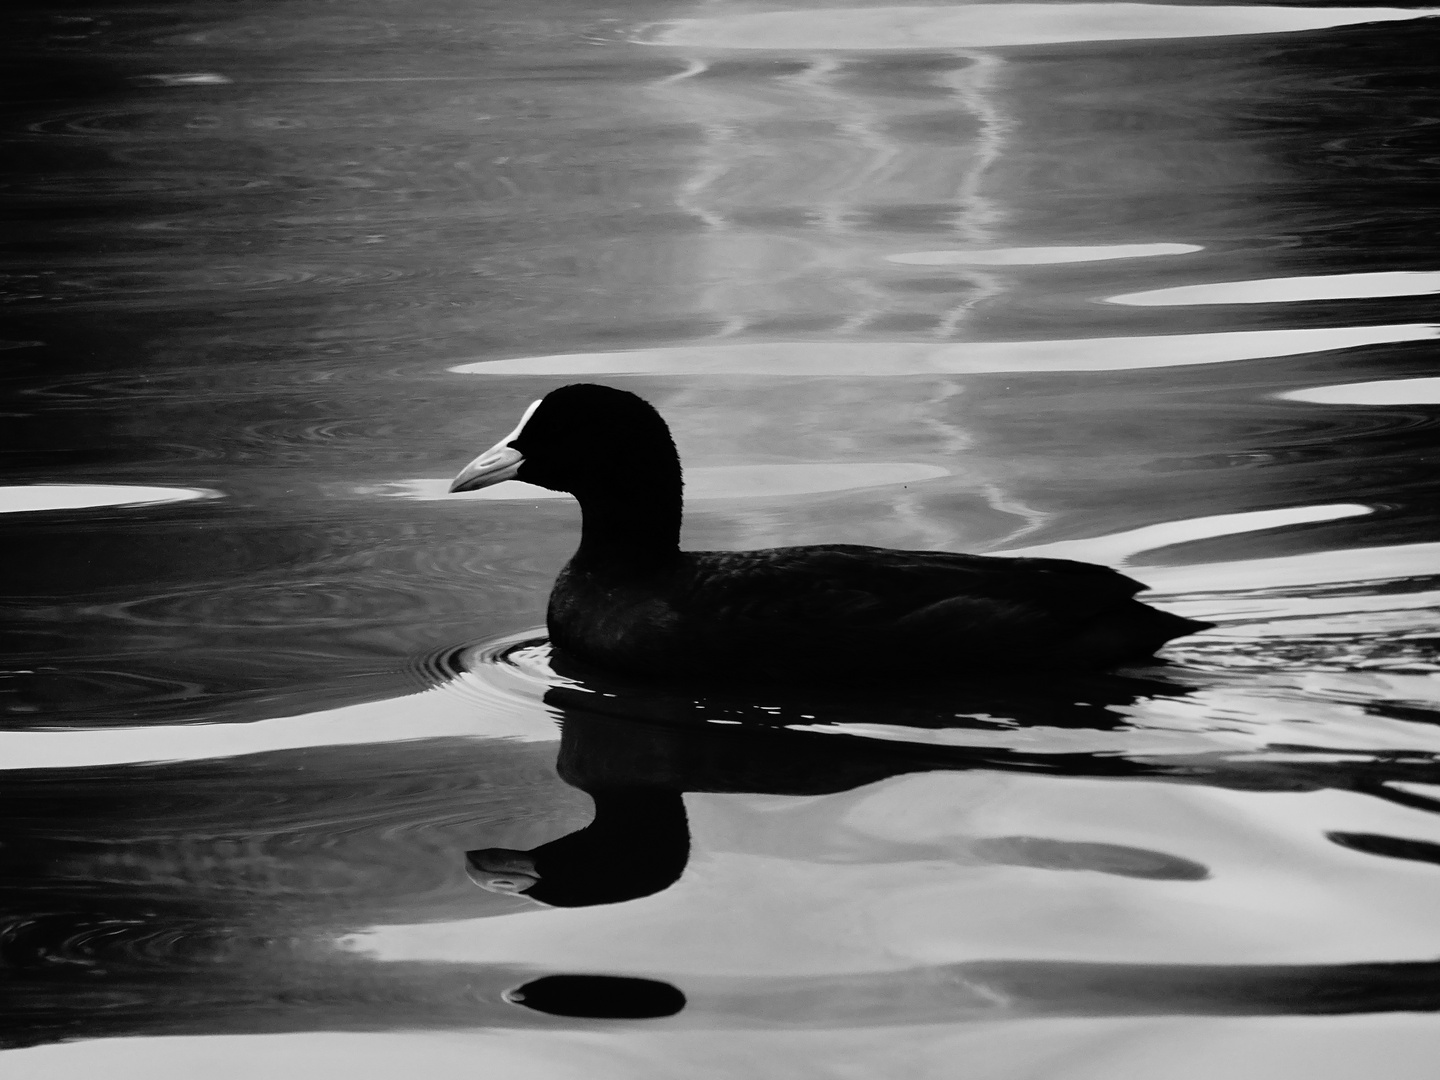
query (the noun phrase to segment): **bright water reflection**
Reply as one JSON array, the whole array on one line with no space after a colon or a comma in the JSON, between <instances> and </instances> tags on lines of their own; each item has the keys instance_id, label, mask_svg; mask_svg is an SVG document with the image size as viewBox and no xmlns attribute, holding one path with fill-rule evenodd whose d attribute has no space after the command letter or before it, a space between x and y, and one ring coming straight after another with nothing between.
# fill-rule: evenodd
<instances>
[{"instance_id":1,"label":"bright water reflection","mask_svg":"<svg viewBox=\"0 0 1440 1080\"><path fill-rule=\"evenodd\" d=\"M1007 372L1110 371L1221 363L1297 355L1383 343L1428 340L1440 336L1440 325L1409 325L1246 331L1197 335L1135 336L1048 341L936 344L881 342L775 343L695 346L607 353L530 357L456 365L454 372L493 375L597 376L638 374L869 377Z\"/></svg>"},{"instance_id":2,"label":"bright water reflection","mask_svg":"<svg viewBox=\"0 0 1440 1080\"><path fill-rule=\"evenodd\" d=\"M1440 988L1434 918L1440 843L1433 277L1436 24L1429 9L1099 4L678 8L648 1L382 5L24 8L5 53L20 89L4 101L7 496L7 563L1 729L6 1077L211 1071L472 1074L477 1064L529 1077L795 1074L988 1078L1429 1076ZM958 689L878 679L881 689L640 686L567 666L540 638L547 588L577 536L571 501L498 488L488 500L448 497L441 482L558 381L612 377L654 401L672 423L690 478L685 543L700 548L834 541L1043 554L1123 564L1164 607L1219 624L1166 650L1165 662L1072 683L1046 674ZM684 996L655 1020L576 1017L616 1005L541 990L592 974L643 976ZM515 896L473 882L529 865L542 887Z\"/></svg>"},{"instance_id":3,"label":"bright water reflection","mask_svg":"<svg viewBox=\"0 0 1440 1080\"><path fill-rule=\"evenodd\" d=\"M1003 47L1068 42L1143 40L1294 32L1353 24L1422 18L1434 14L1433 9L1280 7L1276 6L1177 6L1125 3L1008 4L949 6L893 6L781 11L684 20L662 25L647 39L661 45L721 48L782 49L792 48L881 50Z\"/></svg>"},{"instance_id":4,"label":"bright water reflection","mask_svg":"<svg viewBox=\"0 0 1440 1080\"><path fill-rule=\"evenodd\" d=\"M1440 376L1414 379L1399 379L1310 388L1290 391L1282 395L1286 399L1305 402L1344 405L1413 405L1440 404Z\"/></svg>"},{"instance_id":5,"label":"bright water reflection","mask_svg":"<svg viewBox=\"0 0 1440 1080\"><path fill-rule=\"evenodd\" d=\"M15 487L0 487L0 513L55 511L116 506L121 507L155 505L189 500L219 497L219 493L202 490L137 486L133 485L35 484Z\"/></svg>"},{"instance_id":6,"label":"bright water reflection","mask_svg":"<svg viewBox=\"0 0 1440 1080\"><path fill-rule=\"evenodd\" d=\"M1202 250L1198 245L1157 243L1153 244L1128 244L1079 247L1045 247L920 251L886 255L886 261L914 265L1036 265L1089 262L1144 257L1185 254Z\"/></svg>"},{"instance_id":7,"label":"bright water reflection","mask_svg":"<svg viewBox=\"0 0 1440 1080\"><path fill-rule=\"evenodd\" d=\"M1425 295L1440 291L1440 272L1397 271L1386 272L1260 280L1239 282L1220 282L1135 293L1107 298L1112 303L1140 306L1296 302L1395 296Z\"/></svg>"}]
</instances>

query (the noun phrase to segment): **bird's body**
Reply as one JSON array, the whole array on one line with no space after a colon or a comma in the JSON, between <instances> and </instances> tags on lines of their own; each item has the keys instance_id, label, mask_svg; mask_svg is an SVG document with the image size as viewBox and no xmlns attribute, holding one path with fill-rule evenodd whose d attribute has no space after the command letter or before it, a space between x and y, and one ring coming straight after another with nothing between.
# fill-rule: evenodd
<instances>
[{"instance_id":1,"label":"bird's body","mask_svg":"<svg viewBox=\"0 0 1440 1080\"><path fill-rule=\"evenodd\" d=\"M678 456L662 419L644 400L622 391L582 384L559 389L529 409L517 430L463 470L451 490L467 490L514 477L577 495L583 514L581 545L552 589L546 621L553 645L576 659L608 669L651 677L698 676L864 680L877 674L972 679L1001 668L1097 669L1147 657L1168 640L1209 626L1152 608L1132 598L1145 586L1109 568L1068 560L995 557L838 544L728 552L679 550L681 488Z\"/></svg>"},{"instance_id":2,"label":"bird's body","mask_svg":"<svg viewBox=\"0 0 1440 1080\"><path fill-rule=\"evenodd\" d=\"M611 577L572 563L558 576L546 618L553 645L573 655L611 669L652 676L726 673L784 679L793 675L864 679L867 673L974 676L1002 667L1033 664L1066 669L1098 668L1149 656L1164 642L1197 627L1193 622L1151 608L1131 598L1144 586L1111 569L1066 560L1001 558L849 545L823 545L736 552L681 552L643 577Z\"/></svg>"}]
</instances>

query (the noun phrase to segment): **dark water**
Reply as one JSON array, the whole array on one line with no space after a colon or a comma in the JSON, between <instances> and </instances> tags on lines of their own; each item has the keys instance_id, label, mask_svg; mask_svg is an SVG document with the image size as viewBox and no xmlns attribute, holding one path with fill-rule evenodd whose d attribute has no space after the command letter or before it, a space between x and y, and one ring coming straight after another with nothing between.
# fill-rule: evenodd
<instances>
[{"instance_id":1,"label":"dark water","mask_svg":"<svg viewBox=\"0 0 1440 1080\"><path fill-rule=\"evenodd\" d=\"M22 3L6 13L3 175L5 454L0 986L3 1076L395 1076L1115 1078L1431 1076L1440 1034L1440 692L1436 442L1440 23L1418 8L1027 5L873 7L452 2ZM839 541L957 550L1036 550L1127 567L1169 609L1220 623L1165 650L1167 663L1068 685L1037 671L1007 687L941 694L896 679L890 694L635 687L551 670L541 628L546 590L578 534L575 506L516 489L448 499L442 480L513 424L526 403L577 373L642 392L670 419L688 467L687 544L700 548ZM519 852L539 866L548 903L478 888Z\"/></svg>"}]
</instances>

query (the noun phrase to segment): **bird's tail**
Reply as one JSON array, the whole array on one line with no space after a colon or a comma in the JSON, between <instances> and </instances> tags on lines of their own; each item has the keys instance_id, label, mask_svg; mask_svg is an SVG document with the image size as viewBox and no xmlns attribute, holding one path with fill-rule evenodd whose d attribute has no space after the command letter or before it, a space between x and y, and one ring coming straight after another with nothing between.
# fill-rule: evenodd
<instances>
[{"instance_id":1,"label":"bird's tail","mask_svg":"<svg viewBox=\"0 0 1440 1080\"><path fill-rule=\"evenodd\" d=\"M1105 667L1124 662L1148 658L1169 640L1211 628L1216 624L1177 615L1132 600L1114 609L1092 623L1068 642L1065 650L1071 663L1088 667Z\"/></svg>"}]
</instances>

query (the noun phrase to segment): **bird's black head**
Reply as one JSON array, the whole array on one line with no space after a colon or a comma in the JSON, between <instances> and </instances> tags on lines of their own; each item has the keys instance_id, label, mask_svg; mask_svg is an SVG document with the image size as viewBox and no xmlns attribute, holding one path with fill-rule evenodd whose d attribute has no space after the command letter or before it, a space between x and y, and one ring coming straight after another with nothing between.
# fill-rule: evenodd
<instances>
[{"instance_id":1,"label":"bird's black head","mask_svg":"<svg viewBox=\"0 0 1440 1080\"><path fill-rule=\"evenodd\" d=\"M638 492L665 499L673 489L678 498L681 466L667 424L650 404L635 394L598 384L573 384L558 388L530 406L513 432L464 468L451 485L451 492L474 490L512 478L581 497L611 493Z\"/></svg>"}]
</instances>

